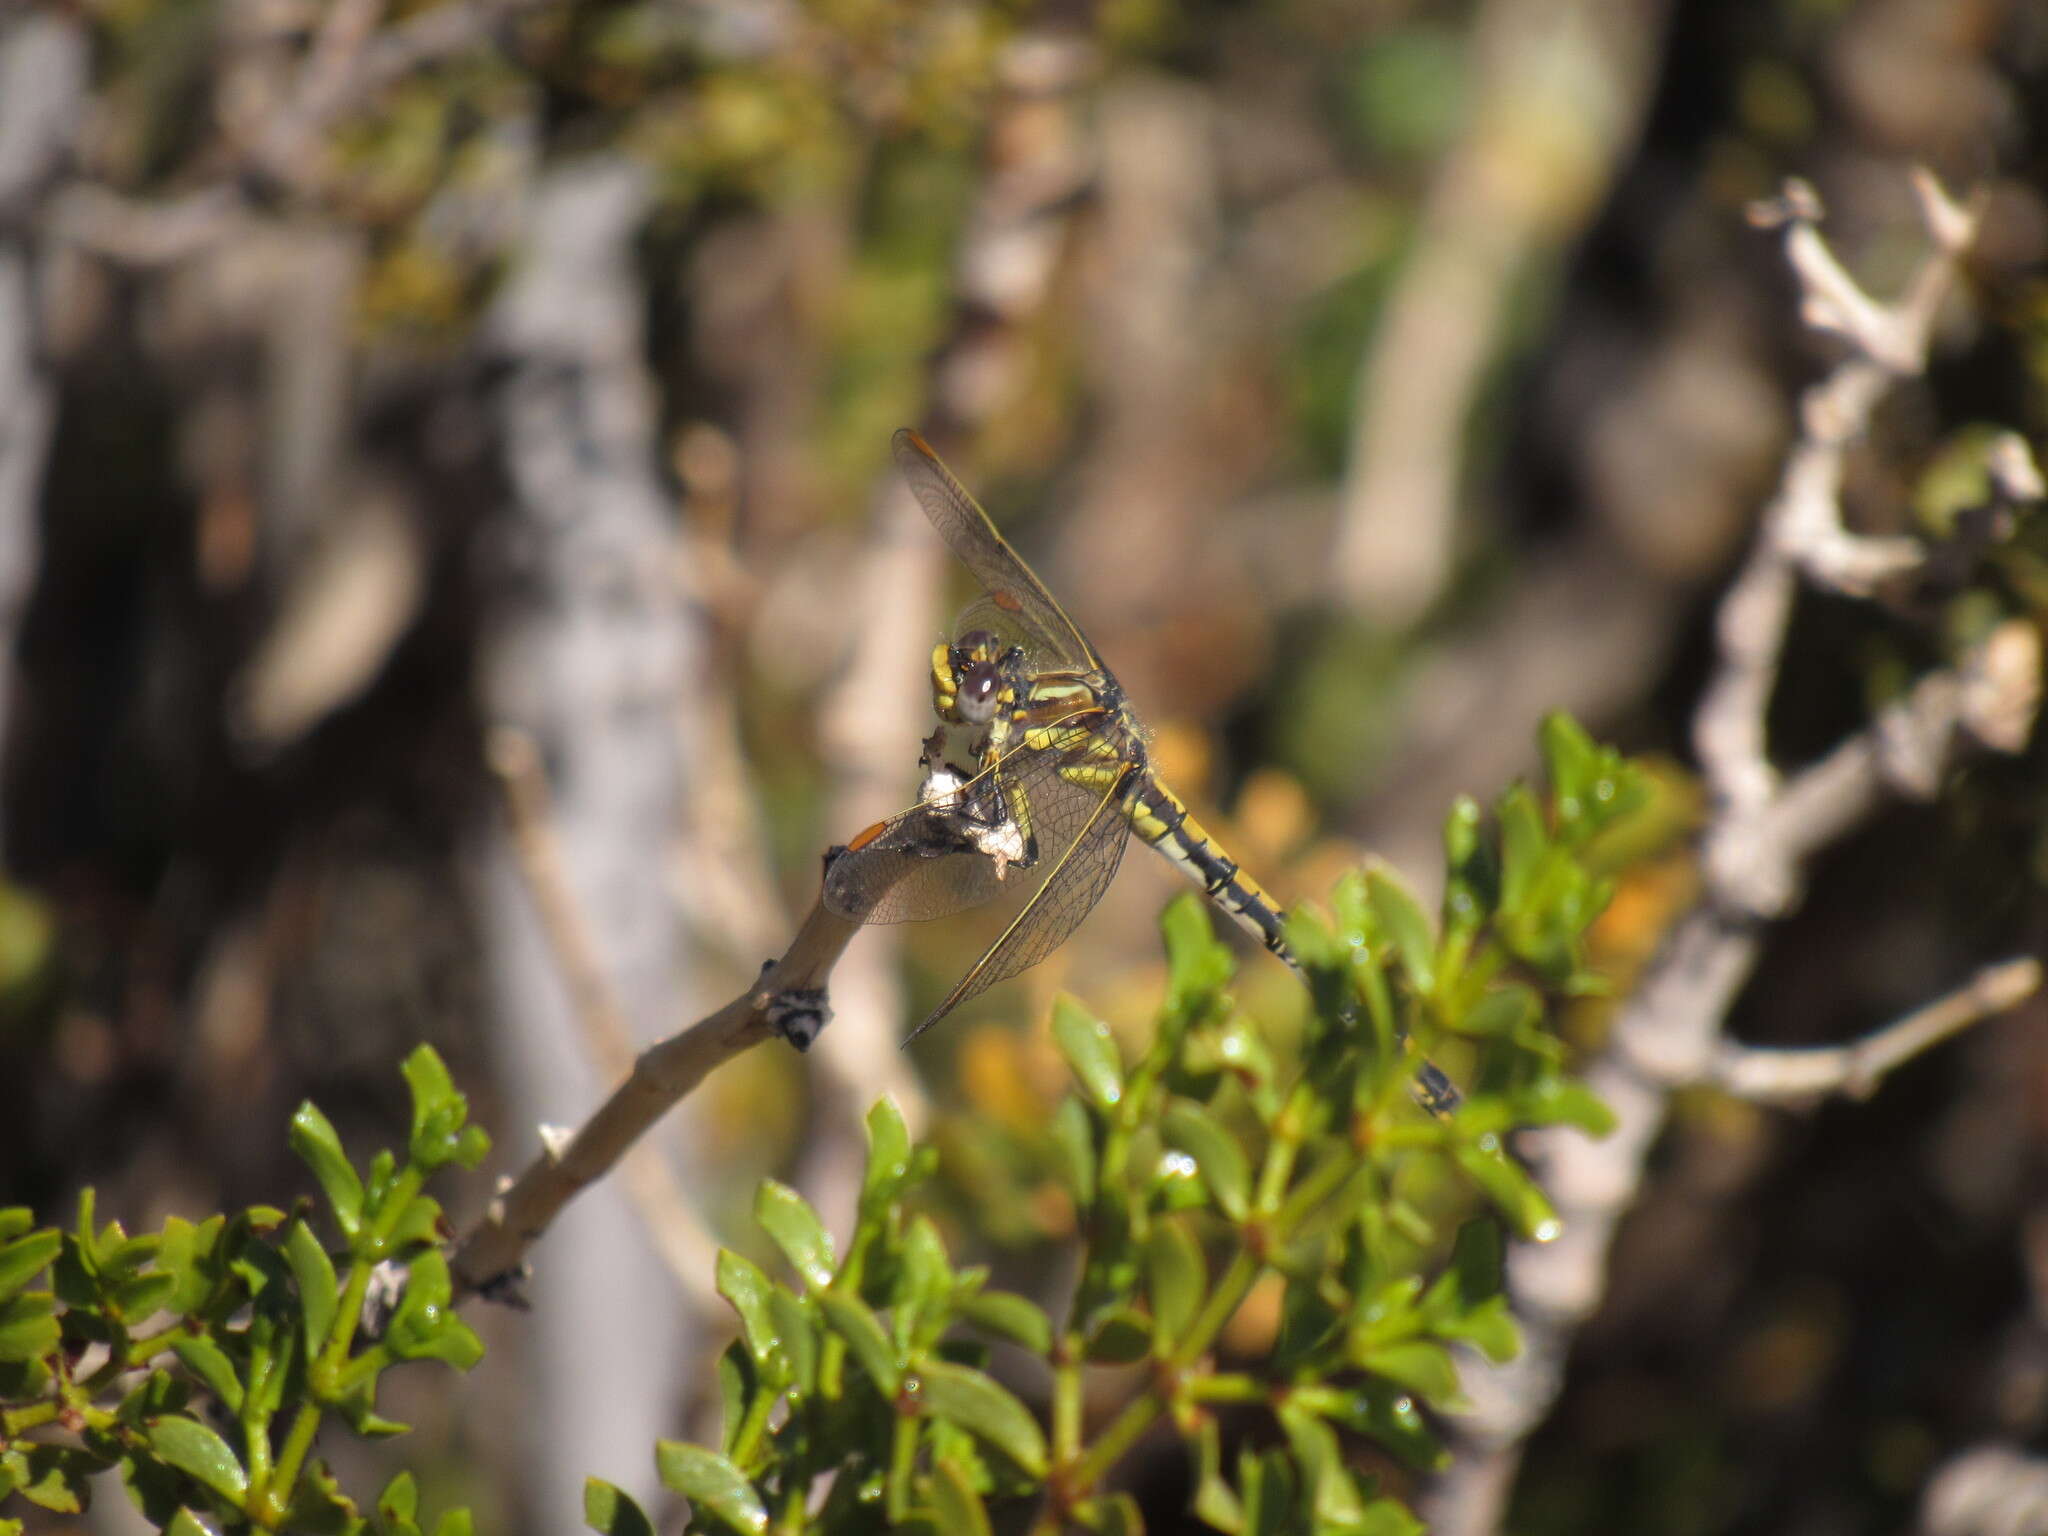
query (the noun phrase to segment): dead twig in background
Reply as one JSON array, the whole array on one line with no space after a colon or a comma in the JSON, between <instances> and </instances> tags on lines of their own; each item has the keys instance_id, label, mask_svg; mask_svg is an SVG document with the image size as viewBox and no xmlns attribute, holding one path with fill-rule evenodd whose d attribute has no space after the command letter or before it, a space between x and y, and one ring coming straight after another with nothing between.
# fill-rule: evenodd
<instances>
[{"instance_id":1,"label":"dead twig in background","mask_svg":"<svg viewBox=\"0 0 2048 1536\"><path fill-rule=\"evenodd\" d=\"M548 792L539 757L530 736L503 726L490 733L485 760L500 780L517 860L572 998L572 1011L594 1059L615 1080L631 1078L637 1054L580 908L569 886L548 806ZM723 1307L714 1287L716 1245L658 1146L636 1146L625 1156L625 1184L651 1241L683 1291L701 1311Z\"/></svg>"},{"instance_id":2,"label":"dead twig in background","mask_svg":"<svg viewBox=\"0 0 2048 1536\"><path fill-rule=\"evenodd\" d=\"M2043 967L2033 958L2021 958L1986 967L1961 988L1847 1045L1799 1049L1746 1047L1726 1040L1719 1042L1706 1079L1725 1092L1756 1102L1796 1102L1835 1093L1863 1099L1873 1093L1885 1074L1903 1062L1981 1020L2013 1008L2040 989Z\"/></svg>"},{"instance_id":3,"label":"dead twig in background","mask_svg":"<svg viewBox=\"0 0 2048 1536\"><path fill-rule=\"evenodd\" d=\"M1473 1409L1458 1418L1452 1464L1429 1490L1421 1510L1438 1536L1484 1536L1499 1529L1526 1439L1556 1403L1573 1334L1600 1303L1614 1230L1634 1202L1674 1087L1714 1080L1726 1014L1753 971L1767 924L1797 904L1805 859L1867 818L1889 793L1931 797L1962 732L1999 751L2022 743L2039 697L2039 648L2007 623L1954 667L1930 674L1870 725L1785 783L1769 760L1765 724L1799 578L1857 595L1881 575L1913 568L1921 554L1897 541L1858 538L1844 529L1839 499L1843 456L1887 386L1921 371L1935 314L1975 229L1976 211L1953 203L1924 172L1914 182L1933 250L1896 306L1880 306L1855 287L1812 228L1819 211L1810 190L1796 184L1758 217L1787 231L1788 256L1804 288L1806 319L1849 340L1856 352L1802 398L1802 428L1746 563L1719 610L1717 665L1695 717L1696 741L1715 809L1701 849L1706 888L1700 903L1680 920L1614 1022L1609 1047L1590 1063L1585 1080L1616 1114L1617 1129L1597 1144L1571 1131L1534 1132L1522 1149L1563 1217L1563 1233L1548 1246L1518 1245L1509 1254L1509 1289L1523 1328L1523 1354L1503 1367L1468 1359L1462 1375ZM1948 1033L1917 1025L1867 1048L1855 1065L1875 1075ZM1975 1019L2038 985L2038 970L2003 973L1968 1011ZM2003 446L2005 492L2023 489L2032 466L2018 443Z\"/></svg>"},{"instance_id":4,"label":"dead twig in background","mask_svg":"<svg viewBox=\"0 0 2048 1536\"><path fill-rule=\"evenodd\" d=\"M1343 602L1390 629L1410 625L1436 602L1452 572L1457 536L1457 494L1469 417L1499 348L1518 279L1531 261L1579 233L1634 139L1661 50L1665 5L1590 5L1583 0L1494 0L1481 8L1471 44L1475 65L1473 124L1432 181L1414 241L1361 363L1330 575ZM1503 167L1534 152L1555 157L1540 175L1516 177ZM1545 136L1540 151L1530 149L1531 123L1573 122L1573 134Z\"/></svg>"}]
</instances>

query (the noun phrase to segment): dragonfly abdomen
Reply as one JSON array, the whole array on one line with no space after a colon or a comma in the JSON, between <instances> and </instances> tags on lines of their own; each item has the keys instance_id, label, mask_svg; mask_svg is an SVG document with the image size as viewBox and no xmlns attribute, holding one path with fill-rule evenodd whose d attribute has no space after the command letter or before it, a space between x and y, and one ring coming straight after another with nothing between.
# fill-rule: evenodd
<instances>
[{"instance_id":1,"label":"dragonfly abdomen","mask_svg":"<svg viewBox=\"0 0 2048 1536\"><path fill-rule=\"evenodd\" d=\"M1127 811L1135 834L1162 854L1205 891L1209 898L1273 953L1291 961L1284 935L1284 914L1277 903L1227 855L1185 805L1157 776L1148 772L1143 775Z\"/></svg>"}]
</instances>

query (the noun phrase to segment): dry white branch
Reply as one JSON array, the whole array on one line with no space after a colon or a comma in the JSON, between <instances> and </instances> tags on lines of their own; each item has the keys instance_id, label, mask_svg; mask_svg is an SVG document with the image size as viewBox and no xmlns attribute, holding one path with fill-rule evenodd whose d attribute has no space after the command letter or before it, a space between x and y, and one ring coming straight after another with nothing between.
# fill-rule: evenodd
<instances>
[{"instance_id":1,"label":"dry white branch","mask_svg":"<svg viewBox=\"0 0 2048 1536\"><path fill-rule=\"evenodd\" d=\"M1756 824L1778 794L1777 774L1769 759L1766 723L1799 576L1846 595L1865 595L1880 581L1917 569L1925 555L1917 540L1858 537L1844 528L1840 497L1844 457L1886 389L1922 368L1933 323L1977 222L1976 210L1953 203L1927 175L1914 182L1934 248L1896 305L1884 306L1864 296L1815 229L1820 207L1810 187L1792 182L1780 199L1751 211L1754 222L1785 229L1787 256L1801 282L1807 320L1848 340L1856 352L1801 398L1801 431L1763 518L1752 551L1717 613L1718 667L1695 717L1693 738L1717 812L1704 844L1703 860L1715 898L1764 919L1784 914L1795 897L1798 880L1790 859L1769 857L1773 845Z\"/></svg>"},{"instance_id":2,"label":"dry white branch","mask_svg":"<svg viewBox=\"0 0 2048 1536\"><path fill-rule=\"evenodd\" d=\"M1928 1482L1917 1528L1921 1536L2036 1536L2048 1528L2048 1462L2010 1445L1983 1445L1949 1459Z\"/></svg>"},{"instance_id":3,"label":"dry white branch","mask_svg":"<svg viewBox=\"0 0 2048 1536\"><path fill-rule=\"evenodd\" d=\"M1797 1102L1837 1093L1854 1098L1870 1097L1886 1074L1907 1060L1981 1020L2013 1008L2040 989L2042 975L2041 964L2029 956L1986 967L1961 988L1880 1029L1844 1045L1812 1048L1746 1047L1725 1039L1718 1043L1706 1079L1730 1094L1756 1102Z\"/></svg>"},{"instance_id":4,"label":"dry white branch","mask_svg":"<svg viewBox=\"0 0 2048 1536\"><path fill-rule=\"evenodd\" d=\"M1563 1233L1549 1245L1517 1245L1509 1256L1509 1285L1523 1328L1523 1356L1499 1368L1472 1358L1461 1375L1473 1408L1456 1422L1461 1446L1422 1504L1437 1536L1487 1536L1498 1529L1526 1438L1556 1402L1573 1334L1600 1303L1613 1231L1636 1197L1674 1087L1726 1077L1748 1084L1798 1080L1801 1094L1862 1089L1910 1056L2039 987L2040 967L2030 959L1995 967L1962 992L1840 1051L1775 1053L1771 1068L1720 1040L1727 1012L1755 969L1768 921L1797 905L1806 860L1868 817L1889 793L1931 797L1963 735L2007 751L2025 743L2040 699L2040 640L2016 620L1988 634L1954 667L1929 674L1863 729L1785 781L1770 760L1765 725L1800 576L1854 596L1880 577L1919 564L1918 546L1854 537L1841 526L1841 457L1886 386L1922 367L1933 319L1977 220L1923 175L1915 183L1934 249L1895 307L1876 306L1847 277L1812 227L1819 210L1808 189L1795 185L1757 219L1788 228L1788 256L1802 280L1808 320L1846 337L1858 351L1804 397L1802 427L1749 557L1717 613L1718 661L1694 720L1695 740L1714 807L1702 847L1705 893L1679 921L1614 1022L1609 1048L1588 1065L1587 1084L1616 1114L1617 1130L1599 1143L1560 1129L1535 1132L1521 1148L1562 1216ZM2026 496L2039 477L2023 450L2000 444L1992 477L2007 497Z\"/></svg>"}]
</instances>

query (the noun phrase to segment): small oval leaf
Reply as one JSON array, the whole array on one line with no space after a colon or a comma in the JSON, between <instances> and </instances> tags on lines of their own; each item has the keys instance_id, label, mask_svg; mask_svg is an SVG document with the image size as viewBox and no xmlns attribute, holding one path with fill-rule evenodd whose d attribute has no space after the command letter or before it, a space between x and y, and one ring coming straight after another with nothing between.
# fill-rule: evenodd
<instances>
[{"instance_id":1,"label":"small oval leaf","mask_svg":"<svg viewBox=\"0 0 2048 1536\"><path fill-rule=\"evenodd\" d=\"M1200 1249L1182 1221L1162 1220L1155 1223L1146 1243L1147 1288L1153 1311L1154 1336L1162 1354L1168 1354L1193 1321L1207 1288L1206 1264Z\"/></svg>"},{"instance_id":2,"label":"small oval leaf","mask_svg":"<svg viewBox=\"0 0 2048 1536\"><path fill-rule=\"evenodd\" d=\"M771 1178L762 1181L755 1203L755 1217L810 1287L822 1290L829 1285L836 1266L832 1242L815 1210L793 1189Z\"/></svg>"},{"instance_id":3,"label":"small oval leaf","mask_svg":"<svg viewBox=\"0 0 2048 1536\"><path fill-rule=\"evenodd\" d=\"M992 1530L985 1507L969 1473L951 1456L937 1459L932 1475L925 1482L925 1495L930 1503L936 1529L950 1536L992 1536Z\"/></svg>"},{"instance_id":4,"label":"small oval leaf","mask_svg":"<svg viewBox=\"0 0 2048 1536\"><path fill-rule=\"evenodd\" d=\"M338 1309L338 1280L331 1261L305 1222L294 1221L284 1244L286 1257L297 1285L303 1317L306 1352L309 1359L316 1358L325 1346Z\"/></svg>"},{"instance_id":5,"label":"small oval leaf","mask_svg":"<svg viewBox=\"0 0 2048 1536\"><path fill-rule=\"evenodd\" d=\"M242 1385L228 1356L212 1339L203 1336L179 1340L171 1346L173 1353L220 1401L231 1415L239 1416L243 1402Z\"/></svg>"},{"instance_id":6,"label":"small oval leaf","mask_svg":"<svg viewBox=\"0 0 2048 1536\"><path fill-rule=\"evenodd\" d=\"M150 1444L163 1460L221 1496L239 1504L248 1492L245 1469L222 1437L206 1426L183 1416L161 1419L149 1426L147 1433Z\"/></svg>"},{"instance_id":7,"label":"small oval leaf","mask_svg":"<svg viewBox=\"0 0 2048 1536\"><path fill-rule=\"evenodd\" d=\"M856 1297L827 1289L817 1297L829 1329L843 1339L863 1370L885 1398L894 1398L901 1384L901 1373L892 1343L873 1312Z\"/></svg>"},{"instance_id":8,"label":"small oval leaf","mask_svg":"<svg viewBox=\"0 0 2048 1536\"><path fill-rule=\"evenodd\" d=\"M958 1425L1003 1453L1029 1475L1042 1478L1046 1471L1046 1445L1038 1422L1011 1393L981 1371L943 1361L931 1361L918 1372L921 1403L925 1413Z\"/></svg>"},{"instance_id":9,"label":"small oval leaf","mask_svg":"<svg viewBox=\"0 0 2048 1536\"><path fill-rule=\"evenodd\" d=\"M1063 994L1055 1002L1052 1018L1052 1027L1056 1044L1086 1095L1100 1109L1109 1110L1121 1101L1123 1094L1123 1066L1115 1041L1106 1024L1094 1018L1077 1001Z\"/></svg>"},{"instance_id":10,"label":"small oval leaf","mask_svg":"<svg viewBox=\"0 0 2048 1536\"><path fill-rule=\"evenodd\" d=\"M1236 1138L1204 1107L1191 1100L1177 1098L1169 1105L1161 1125L1168 1143L1190 1154L1196 1161L1220 1209L1233 1220L1243 1220L1249 1209L1250 1177L1248 1161Z\"/></svg>"},{"instance_id":11,"label":"small oval leaf","mask_svg":"<svg viewBox=\"0 0 2048 1536\"><path fill-rule=\"evenodd\" d=\"M704 1448L680 1442L662 1441L656 1447L657 1470L665 1487L689 1499L698 1518L709 1516L748 1536L758 1536L767 1530L768 1514L761 1497L745 1474L731 1460Z\"/></svg>"},{"instance_id":12,"label":"small oval leaf","mask_svg":"<svg viewBox=\"0 0 2048 1536\"><path fill-rule=\"evenodd\" d=\"M291 1119L288 1140L293 1151L312 1169L344 1234L353 1240L360 1226L364 1195L363 1183L346 1156L331 1122L309 1099L301 1104Z\"/></svg>"},{"instance_id":13,"label":"small oval leaf","mask_svg":"<svg viewBox=\"0 0 2048 1536\"><path fill-rule=\"evenodd\" d=\"M586 1525L606 1536L655 1536L655 1528L648 1516L630 1496L616 1486L595 1477L588 1477L585 1482L583 1506Z\"/></svg>"},{"instance_id":14,"label":"small oval leaf","mask_svg":"<svg viewBox=\"0 0 2048 1536\"><path fill-rule=\"evenodd\" d=\"M56 1257L62 1246L62 1234L54 1229L46 1229L23 1237L0 1248L0 1300L4 1300L18 1293Z\"/></svg>"},{"instance_id":15,"label":"small oval leaf","mask_svg":"<svg viewBox=\"0 0 2048 1536\"><path fill-rule=\"evenodd\" d=\"M959 1302L956 1309L964 1319L987 1331L1040 1355L1049 1353L1052 1340L1052 1325L1046 1313L1026 1297L1010 1292L980 1292Z\"/></svg>"},{"instance_id":16,"label":"small oval leaf","mask_svg":"<svg viewBox=\"0 0 2048 1536\"><path fill-rule=\"evenodd\" d=\"M1381 926L1393 944L1416 990L1426 996L1434 990L1436 964L1436 940L1425 912L1407 888L1384 869L1374 868L1367 873L1367 892L1370 905Z\"/></svg>"}]
</instances>

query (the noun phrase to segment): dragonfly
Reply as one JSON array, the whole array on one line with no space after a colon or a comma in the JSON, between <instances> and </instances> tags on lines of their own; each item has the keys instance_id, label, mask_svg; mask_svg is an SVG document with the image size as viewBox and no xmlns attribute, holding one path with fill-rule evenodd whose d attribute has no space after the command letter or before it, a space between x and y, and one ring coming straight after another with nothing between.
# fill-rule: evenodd
<instances>
[{"instance_id":1,"label":"dragonfly","mask_svg":"<svg viewBox=\"0 0 2048 1536\"><path fill-rule=\"evenodd\" d=\"M1044 960L1072 934L1111 884L1131 833L1160 853L1260 944L1299 973L1303 968L1285 940L1285 911L1218 843L1152 767L1144 726L1099 652L920 435L904 428L893 437L894 460L928 519L981 589L930 657L936 729L923 745L924 782L918 804L866 829L828 859L823 902L834 912L857 922L888 923L935 918L989 902L1008 891L1029 891L1007 926L907 1039L917 1037L970 998ZM1415 1095L1432 1113L1447 1114L1460 1097L1448 1078L1425 1058L1418 1058Z\"/></svg>"}]
</instances>

